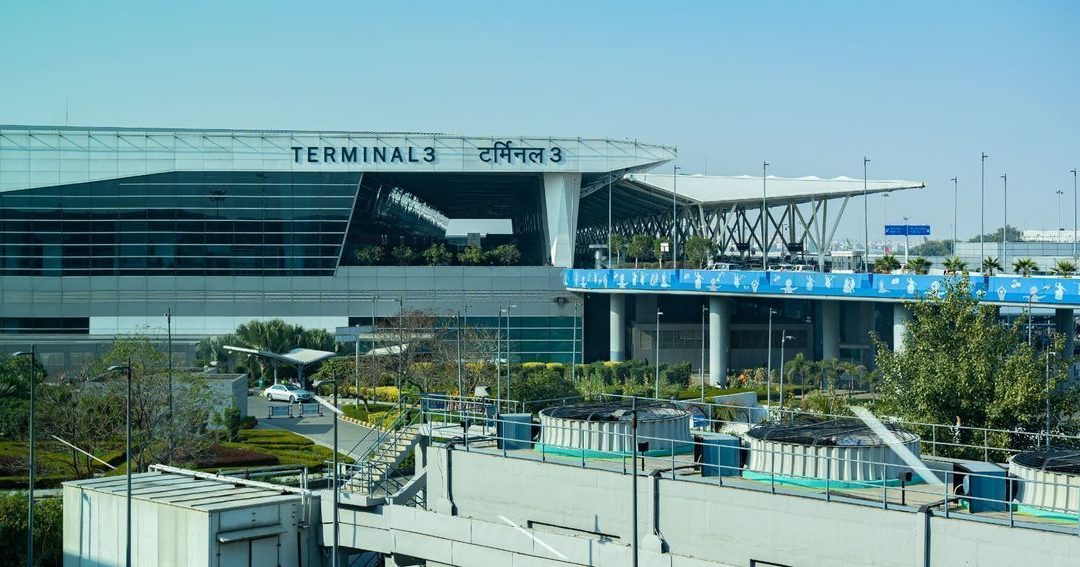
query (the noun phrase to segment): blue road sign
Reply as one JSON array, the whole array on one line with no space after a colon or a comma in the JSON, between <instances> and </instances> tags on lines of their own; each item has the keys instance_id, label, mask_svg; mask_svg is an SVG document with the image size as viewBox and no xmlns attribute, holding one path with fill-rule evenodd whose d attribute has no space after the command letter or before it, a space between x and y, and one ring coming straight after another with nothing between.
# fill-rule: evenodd
<instances>
[{"instance_id":1,"label":"blue road sign","mask_svg":"<svg viewBox=\"0 0 1080 567\"><path fill-rule=\"evenodd\" d=\"M890 236L902 236L906 235L911 236L930 236L930 225L885 225L885 235Z\"/></svg>"}]
</instances>

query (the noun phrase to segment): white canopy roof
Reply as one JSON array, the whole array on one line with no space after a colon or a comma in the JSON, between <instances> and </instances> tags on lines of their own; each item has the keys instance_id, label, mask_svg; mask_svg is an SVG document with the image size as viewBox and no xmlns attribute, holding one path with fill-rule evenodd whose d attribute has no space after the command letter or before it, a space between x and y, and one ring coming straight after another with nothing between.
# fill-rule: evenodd
<instances>
[{"instance_id":1,"label":"white canopy roof","mask_svg":"<svg viewBox=\"0 0 1080 567\"><path fill-rule=\"evenodd\" d=\"M696 204L712 206L728 206L736 204L752 205L761 203L763 195L762 177L745 175L737 176L679 175L676 184L671 174L630 174L625 177L639 187L670 195L674 186L678 199L686 204ZM847 177L825 179L813 176L796 178L786 178L766 176L765 196L770 205L785 203L800 203L819 199L861 195L863 191L863 180ZM925 188L924 182L899 180L867 180L866 193L885 193L900 190Z\"/></svg>"},{"instance_id":2,"label":"white canopy roof","mask_svg":"<svg viewBox=\"0 0 1080 567\"><path fill-rule=\"evenodd\" d=\"M285 353L276 353L243 347L229 346L224 346L224 350L247 353L283 362L293 365L305 366L336 356L333 352L302 348L295 348Z\"/></svg>"}]
</instances>

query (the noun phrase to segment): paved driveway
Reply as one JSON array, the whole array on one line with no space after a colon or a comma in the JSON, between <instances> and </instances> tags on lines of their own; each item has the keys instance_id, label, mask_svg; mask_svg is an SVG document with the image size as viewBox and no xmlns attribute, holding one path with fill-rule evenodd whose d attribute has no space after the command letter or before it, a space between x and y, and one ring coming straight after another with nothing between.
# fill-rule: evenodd
<instances>
[{"instance_id":1,"label":"paved driveway","mask_svg":"<svg viewBox=\"0 0 1080 567\"><path fill-rule=\"evenodd\" d=\"M331 412L324 409L322 416L286 418L282 417L268 418L268 405L283 406L288 402L270 401L263 398L251 396L248 400L248 414L258 419L258 428L278 428L288 430L308 438L318 444L333 449L333 422ZM355 460L366 454L372 447L376 434L369 434L372 429L343 421L338 422L338 449L340 453L348 455ZM362 439L364 443L358 446ZM294 408L294 415L298 409Z\"/></svg>"}]
</instances>

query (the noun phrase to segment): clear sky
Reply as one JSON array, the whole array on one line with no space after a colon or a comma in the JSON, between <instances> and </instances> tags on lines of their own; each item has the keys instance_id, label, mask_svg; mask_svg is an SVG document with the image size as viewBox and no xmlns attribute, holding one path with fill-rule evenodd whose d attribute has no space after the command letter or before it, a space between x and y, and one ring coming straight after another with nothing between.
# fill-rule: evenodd
<instances>
[{"instance_id":1,"label":"clear sky","mask_svg":"<svg viewBox=\"0 0 1080 567\"><path fill-rule=\"evenodd\" d=\"M1058 224L1057 190L1063 190L1061 223L1072 225L1072 169L1080 164L1080 1L964 2L718 2L545 1L522 2L319 2L315 1L43 2L1 0L0 13L0 123L186 127L338 129L624 137L678 146L683 171L717 174L759 174L764 159L775 176L862 176L862 156L870 157L870 178L923 180L929 188L888 198L888 220L931 224L937 237L952 237L952 176L960 177L960 234L972 237L979 228L979 154L986 151L987 229L1002 224L1002 173L1008 172L1010 224L1051 229ZM852 203L842 234L862 238L861 203ZM885 198L871 198L871 229L882 225Z\"/></svg>"}]
</instances>

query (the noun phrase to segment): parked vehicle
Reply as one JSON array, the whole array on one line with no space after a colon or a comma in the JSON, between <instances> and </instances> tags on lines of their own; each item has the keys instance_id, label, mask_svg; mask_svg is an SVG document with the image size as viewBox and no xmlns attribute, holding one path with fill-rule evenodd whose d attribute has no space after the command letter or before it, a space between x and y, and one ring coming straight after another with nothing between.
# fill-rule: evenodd
<instances>
[{"instance_id":1,"label":"parked vehicle","mask_svg":"<svg viewBox=\"0 0 1080 567\"><path fill-rule=\"evenodd\" d=\"M266 388L263 393L266 399L272 401L277 400L288 401L291 403L296 403L304 401L309 401L313 399L313 394L306 390L295 384L289 384L279 383Z\"/></svg>"}]
</instances>

